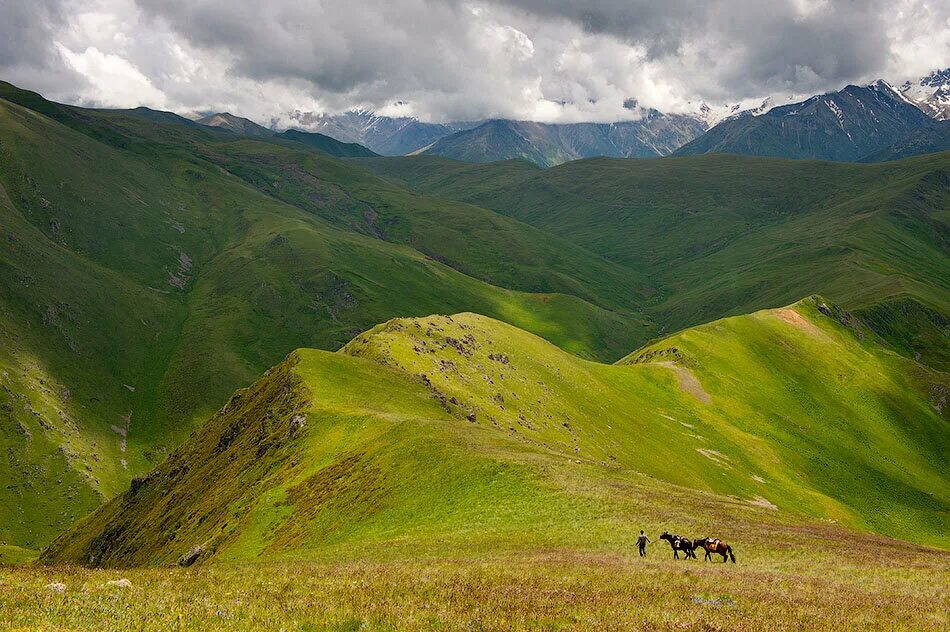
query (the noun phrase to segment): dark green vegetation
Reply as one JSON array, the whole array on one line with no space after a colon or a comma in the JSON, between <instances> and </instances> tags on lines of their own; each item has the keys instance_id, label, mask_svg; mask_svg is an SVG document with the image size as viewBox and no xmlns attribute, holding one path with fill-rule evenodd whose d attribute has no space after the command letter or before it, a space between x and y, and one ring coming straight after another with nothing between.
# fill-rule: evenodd
<instances>
[{"instance_id":1,"label":"dark green vegetation","mask_svg":"<svg viewBox=\"0 0 950 632\"><path fill-rule=\"evenodd\" d=\"M472 310L513 322L583 356L615 359L655 331L631 311L647 284L639 276L562 240L487 210L417 195L298 143L251 140L193 125L159 123L151 117L62 107L5 84L0 91L0 363L0 418L5 456L0 462L0 505L13 510L0 517L0 541L32 549L44 545L60 530L156 464L237 387L249 383L297 346L336 349L358 332L394 316Z\"/></svg>"},{"instance_id":2,"label":"dark green vegetation","mask_svg":"<svg viewBox=\"0 0 950 632\"><path fill-rule=\"evenodd\" d=\"M705 124L696 118L680 115L665 115L650 109L640 120L614 123L545 124L525 121L495 120L441 138L417 153L479 163L503 160L519 159L547 167L578 159L599 156L626 157L655 157L667 155L705 131Z\"/></svg>"},{"instance_id":3,"label":"dark green vegetation","mask_svg":"<svg viewBox=\"0 0 950 632\"><path fill-rule=\"evenodd\" d=\"M933 120L886 82L878 81L868 86L850 85L838 92L814 96L803 102L776 107L759 116L743 115L723 121L703 135L679 148L674 154L683 156L710 153L728 153L789 158L852 161L860 160L904 139L919 128L928 126Z\"/></svg>"},{"instance_id":4,"label":"dark green vegetation","mask_svg":"<svg viewBox=\"0 0 950 632\"><path fill-rule=\"evenodd\" d=\"M379 155L357 143L344 143L323 134L311 133L295 130L288 130L277 135L277 137L300 143L336 157L370 157Z\"/></svg>"},{"instance_id":5,"label":"dark green vegetation","mask_svg":"<svg viewBox=\"0 0 950 632\"><path fill-rule=\"evenodd\" d=\"M673 514L687 532L735 533L747 523L796 524L802 515L945 547L950 543L945 527L950 491L943 467L950 442L945 404L950 377L886 350L844 312L816 297L790 307L709 323L645 347L613 366L582 360L512 326L472 314L393 320L355 338L337 353L300 349L249 388L238 393L158 468L51 544L42 561L115 566L171 564L194 548L201 559L400 557L409 551L437 556L560 547L625 551L643 525L658 533ZM651 498L652 508L630 506L629 494ZM672 495L682 506L672 511L662 494Z\"/></svg>"},{"instance_id":6,"label":"dark green vegetation","mask_svg":"<svg viewBox=\"0 0 950 632\"><path fill-rule=\"evenodd\" d=\"M103 562L172 560L186 546L205 545L205 557L322 555L368 545L398 551L388 533L402 529L407 552L438 531L434 554L468 541L476 550L577 543L580 516L603 510L602 532L625 538L633 513L611 509L610 488L650 476L643 490L697 488L693 501L737 495L759 520L779 505L782 524L799 514L945 546L935 525L946 508L946 482L933 465L935 450L946 450L944 418L936 415L946 389L948 289L948 155L863 166L715 156L651 161L589 160L544 170L520 161L475 166L432 157L336 159L325 146L276 134L250 138L148 110L98 111L62 106L0 83L0 446L3 450L0 526L5 558L23 559L152 467L175 491L176 507L154 498L153 478L137 480L128 496L95 514L47 555ZM834 313L832 357L849 359L841 372L856 375L853 394L834 400L828 390L835 360L804 354L792 368L778 365L778 355L747 358L746 371L763 373L761 388L711 389L734 370L715 354L717 343L737 356L767 336L752 326L695 351L711 363L706 382L697 366L615 367L578 360L614 361L659 335L721 317L794 302L819 290L857 315ZM512 345L497 352L537 372L539 385L509 384L506 391L486 391L485 371L508 366L496 359L456 363L462 383L429 368L432 358L386 338L388 328L359 338L342 354L301 350L201 427L226 398L297 348L337 350L361 332L391 318L472 311L519 328L484 319L462 323ZM658 412L661 404L677 422L657 421L642 438L658 456L642 461L635 439L609 427L627 411ZM688 413L721 447L675 453L666 434ZM725 525L727 520L688 510L677 516L685 525ZM696 375L705 389L698 395L674 389L684 375ZM883 444L900 456L900 467L865 450ZM770 409L799 424L799 409L807 414L796 430L767 416ZM548 358L567 378L534 365L531 354ZM400 350L388 370L379 369L387 345ZM130 526L146 514L150 522L137 541ZM795 396L774 375L801 384ZM829 453L847 469L825 470ZM457 348L444 337L439 361ZM840 432L822 438L829 419ZM475 524L486 538L465 538ZM539 473L534 462L561 464ZM779 465L762 460L768 445ZM775 486L768 495L753 474ZM873 510L897 502L894 513Z\"/></svg>"},{"instance_id":7,"label":"dark green vegetation","mask_svg":"<svg viewBox=\"0 0 950 632\"><path fill-rule=\"evenodd\" d=\"M373 159L359 164L415 189L489 208L569 240L611 262L649 277L651 294L641 305L644 312L667 329L681 329L723 316L789 303L816 290L857 313L899 350L945 371L950 365L947 323L950 299L950 152L878 165L857 165L716 155L658 160L585 160L543 170L522 162L475 165L427 157Z\"/></svg>"}]
</instances>

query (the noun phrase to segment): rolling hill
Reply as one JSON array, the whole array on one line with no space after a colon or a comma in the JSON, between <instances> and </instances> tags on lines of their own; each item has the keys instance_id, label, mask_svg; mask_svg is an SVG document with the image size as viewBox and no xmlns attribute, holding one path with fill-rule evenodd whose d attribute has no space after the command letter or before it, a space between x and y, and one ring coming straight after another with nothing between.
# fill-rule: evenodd
<instances>
[{"instance_id":1,"label":"rolling hill","mask_svg":"<svg viewBox=\"0 0 950 632\"><path fill-rule=\"evenodd\" d=\"M647 282L633 273L528 226L477 207L420 196L304 146L252 140L191 125L169 124L125 114L60 106L6 84L0 87L0 268L0 355L2 383L0 420L5 458L0 465L0 503L15 510L0 515L0 540L30 550L44 545L62 528L126 486L131 478L158 463L238 386L248 384L295 347L336 348L373 323L399 316L470 309L516 323L584 356L614 359L656 330L632 311Z\"/></svg>"},{"instance_id":2,"label":"rolling hill","mask_svg":"<svg viewBox=\"0 0 950 632\"><path fill-rule=\"evenodd\" d=\"M950 366L950 307L947 280L950 276L948 229L950 154L944 153L877 165L855 165L721 155L657 160L584 160L542 170L525 163L469 164L427 157L373 159L359 163L384 176L427 193L452 198L489 208L570 240L612 262L649 275L653 291L642 309L663 326L675 330L722 317L787 303L816 290L857 313L901 351L945 370Z\"/></svg>"},{"instance_id":3,"label":"rolling hill","mask_svg":"<svg viewBox=\"0 0 950 632\"><path fill-rule=\"evenodd\" d=\"M848 313L815 296L789 307L717 321L648 345L613 366L581 360L519 329L475 314L392 320L355 338L337 353L299 349L249 388L238 392L157 469L133 482L131 489L76 525L44 551L43 561L111 566L156 565L185 561L349 557L470 555L478 552L563 546L615 548L631 541L639 522L656 531L673 501L654 500L664 492L696 504L674 513L689 529L724 529L721 503L732 501L731 520L796 521L795 515L832 520L848 527L946 547L945 515L950 504L950 488L942 465L948 446L946 399L950 378L883 349ZM631 509L624 499L627 493L648 494L656 506Z\"/></svg>"},{"instance_id":4,"label":"rolling hill","mask_svg":"<svg viewBox=\"0 0 950 632\"><path fill-rule=\"evenodd\" d=\"M305 132L297 130L288 130L277 135L276 137L300 143L336 157L371 157L379 155L363 146L356 143L344 143L323 134Z\"/></svg>"},{"instance_id":5,"label":"rolling hill","mask_svg":"<svg viewBox=\"0 0 950 632\"><path fill-rule=\"evenodd\" d=\"M701 136L677 149L675 154L681 156L711 153L727 153L800 159L855 161L897 142L916 129L929 123L932 119L902 94L884 81L878 81L867 86L849 85L840 91L815 96L805 101L773 108L764 114L739 116L727 119Z\"/></svg>"},{"instance_id":6,"label":"rolling hill","mask_svg":"<svg viewBox=\"0 0 950 632\"><path fill-rule=\"evenodd\" d=\"M8 458L0 462L0 504L14 510L0 515L0 539L25 557L165 459L229 397L298 347L334 351L379 321L438 313L476 312L539 336L575 357L610 362L665 333L735 314L786 304L817 290L858 313L891 347L936 369L947 368L947 156L943 154L877 165L840 165L722 156L650 160L585 160L545 170L520 160L479 166L434 157L338 159L294 140L247 137L194 124L160 113L91 110L60 105L0 83L0 446ZM842 514L854 525L863 524L865 509L852 507ZM805 512L821 513L799 495L788 496ZM885 521L871 526L888 534L905 528Z\"/></svg>"}]
</instances>

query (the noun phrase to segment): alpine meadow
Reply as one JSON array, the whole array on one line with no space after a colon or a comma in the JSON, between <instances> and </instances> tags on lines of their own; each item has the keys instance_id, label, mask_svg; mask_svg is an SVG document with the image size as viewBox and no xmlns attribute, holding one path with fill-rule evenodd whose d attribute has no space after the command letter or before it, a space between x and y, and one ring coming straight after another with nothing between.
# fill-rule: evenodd
<instances>
[{"instance_id":1,"label":"alpine meadow","mask_svg":"<svg viewBox=\"0 0 950 632\"><path fill-rule=\"evenodd\" d=\"M924 0L907 0L899 10L841 2L711 3L452 1L231 3L128 0L34 3L12 0L0 9L0 141L0 630L948 630L950 626L950 72L950 11Z\"/></svg>"}]
</instances>

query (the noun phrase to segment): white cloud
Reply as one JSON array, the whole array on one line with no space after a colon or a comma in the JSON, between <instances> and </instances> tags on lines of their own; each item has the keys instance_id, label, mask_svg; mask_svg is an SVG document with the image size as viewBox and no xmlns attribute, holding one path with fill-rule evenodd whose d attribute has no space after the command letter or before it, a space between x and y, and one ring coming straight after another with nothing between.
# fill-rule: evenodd
<instances>
[{"instance_id":1,"label":"white cloud","mask_svg":"<svg viewBox=\"0 0 950 632\"><path fill-rule=\"evenodd\" d=\"M167 107L167 98L162 92L154 87L149 79L127 60L114 54L104 54L98 48L91 46L79 53L70 50L59 42L53 42L70 67L88 79L88 86L78 94L82 100L91 104L122 108L129 108L141 105L156 108Z\"/></svg>"},{"instance_id":2,"label":"white cloud","mask_svg":"<svg viewBox=\"0 0 950 632\"><path fill-rule=\"evenodd\" d=\"M107 106L147 105L183 111L227 110L265 123L294 111L338 111L355 105L437 121L503 117L554 121L609 121L636 117L637 111L622 107L627 99L668 112L695 111L703 100L713 105L758 102L770 94L780 101L883 77L896 83L950 63L950 5L930 0L867 1L821 0L712 0L702 3L685 0L415 0L162 0L3 0L0 4L0 71L2 76L57 99Z\"/></svg>"}]
</instances>

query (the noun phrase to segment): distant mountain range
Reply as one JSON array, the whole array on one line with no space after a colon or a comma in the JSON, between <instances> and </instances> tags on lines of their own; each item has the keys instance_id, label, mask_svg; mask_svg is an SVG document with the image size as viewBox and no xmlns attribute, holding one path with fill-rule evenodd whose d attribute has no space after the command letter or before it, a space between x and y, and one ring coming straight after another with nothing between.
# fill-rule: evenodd
<instances>
[{"instance_id":1,"label":"distant mountain range","mask_svg":"<svg viewBox=\"0 0 950 632\"><path fill-rule=\"evenodd\" d=\"M552 166L576 159L599 156L624 157L656 157L670 154L678 147L703 133L707 127L696 117L680 115L666 115L651 109L638 121L610 123L545 124L533 122L502 120L489 121L473 129L461 131L442 138L418 153L446 157L473 162L487 162L516 158L527 160L541 166Z\"/></svg>"},{"instance_id":2,"label":"distant mountain range","mask_svg":"<svg viewBox=\"0 0 950 632\"><path fill-rule=\"evenodd\" d=\"M379 154L392 156L409 154L429 145L441 138L462 130L477 126L480 122L461 122L444 124L424 122L412 117L394 117L382 116L368 110L357 108L338 114L319 114L308 112L295 112L290 116L295 125L307 131L318 132L345 142L359 143Z\"/></svg>"},{"instance_id":3,"label":"distant mountain range","mask_svg":"<svg viewBox=\"0 0 950 632\"><path fill-rule=\"evenodd\" d=\"M802 102L776 107L761 115L748 115L727 119L700 137L676 150L677 156L711 153L729 153L779 157L850 161L859 160L900 140L932 121L920 108L888 83L879 80L867 86L849 85L841 91L814 96Z\"/></svg>"},{"instance_id":4,"label":"distant mountain range","mask_svg":"<svg viewBox=\"0 0 950 632\"><path fill-rule=\"evenodd\" d=\"M359 108L338 114L294 112L290 118L300 131L282 133L228 113L211 114L196 122L250 137L281 137L293 139L339 157L422 154L475 162L521 159L545 167L588 157L651 157L721 153L842 161L877 161L947 149L947 128L934 122L950 121L950 67L896 88L882 79L865 86L850 85L839 91L817 95L803 101L777 106L772 96L753 106L750 102L713 107L702 102L693 114L672 114L638 107L633 98L628 106L642 114L638 120L609 123L552 124L504 119L442 123L424 122L411 117L387 117ZM152 113L166 117L171 113Z\"/></svg>"},{"instance_id":5,"label":"distant mountain range","mask_svg":"<svg viewBox=\"0 0 950 632\"><path fill-rule=\"evenodd\" d=\"M864 158L861 162L880 162L899 159L917 155L946 151L950 151L950 120L937 120L916 129L893 144Z\"/></svg>"},{"instance_id":6,"label":"distant mountain range","mask_svg":"<svg viewBox=\"0 0 950 632\"><path fill-rule=\"evenodd\" d=\"M937 120L950 120L950 67L942 70L932 72L915 83L905 82L901 87L901 93L917 103L921 110Z\"/></svg>"},{"instance_id":7,"label":"distant mountain range","mask_svg":"<svg viewBox=\"0 0 950 632\"><path fill-rule=\"evenodd\" d=\"M280 140L288 140L300 143L336 157L371 157L379 155L360 144L344 142L323 134L307 132L293 129L280 132L266 128L248 119L227 113L218 113L198 119L196 123L206 126L225 130L243 136L254 138L266 138ZM149 118L161 122L166 119L156 119L155 115L164 113L156 113L145 108L139 108L153 114Z\"/></svg>"}]
</instances>

